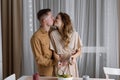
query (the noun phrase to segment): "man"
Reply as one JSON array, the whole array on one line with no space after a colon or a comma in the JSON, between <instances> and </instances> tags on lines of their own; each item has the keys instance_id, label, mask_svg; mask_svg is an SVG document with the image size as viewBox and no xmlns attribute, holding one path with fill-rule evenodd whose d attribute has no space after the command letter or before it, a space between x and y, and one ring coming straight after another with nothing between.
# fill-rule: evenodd
<instances>
[{"instance_id":1,"label":"man","mask_svg":"<svg viewBox=\"0 0 120 80\"><path fill-rule=\"evenodd\" d=\"M52 76L53 74L53 67L57 62L57 57L58 57L56 54L52 53L51 49L50 51L50 45L49 30L51 25L52 27L54 20L54 18L50 9L44 9L40 10L37 14L37 17L40 23L41 24L39 29L34 33L31 39L31 44L32 50L34 54L38 69L39 75L42 76Z\"/></svg>"}]
</instances>

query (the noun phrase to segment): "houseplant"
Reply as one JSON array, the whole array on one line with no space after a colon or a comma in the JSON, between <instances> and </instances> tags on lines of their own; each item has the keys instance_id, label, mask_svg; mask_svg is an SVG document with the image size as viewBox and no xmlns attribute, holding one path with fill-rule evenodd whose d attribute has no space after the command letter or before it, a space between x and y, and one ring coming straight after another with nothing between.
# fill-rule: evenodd
<instances>
[{"instance_id":1,"label":"houseplant","mask_svg":"<svg viewBox=\"0 0 120 80\"><path fill-rule=\"evenodd\" d=\"M72 61L73 59L72 59L71 55L68 54L67 55L62 56L62 58L60 62L58 62L58 70L57 72L58 74L57 77L58 77L58 80L72 80L73 78L72 75L71 75L70 70L69 73L64 72L66 71L66 68L69 68L69 65L72 65L72 63L73 61ZM61 71L59 72L59 70ZM63 67L64 67L64 68ZM60 69L61 68L61 69ZM68 69L69 70L69 69Z\"/></svg>"},{"instance_id":2,"label":"houseplant","mask_svg":"<svg viewBox=\"0 0 120 80\"><path fill-rule=\"evenodd\" d=\"M72 75L68 74L65 74L63 70L62 73L63 74L59 74L57 75L58 79L59 80L72 80L73 79Z\"/></svg>"}]
</instances>

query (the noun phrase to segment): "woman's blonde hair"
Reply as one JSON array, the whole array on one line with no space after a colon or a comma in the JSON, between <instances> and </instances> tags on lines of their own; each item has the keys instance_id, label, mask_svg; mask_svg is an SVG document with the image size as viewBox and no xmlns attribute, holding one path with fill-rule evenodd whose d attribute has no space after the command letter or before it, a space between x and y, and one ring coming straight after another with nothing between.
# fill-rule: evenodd
<instances>
[{"instance_id":1,"label":"woman's blonde hair","mask_svg":"<svg viewBox=\"0 0 120 80\"><path fill-rule=\"evenodd\" d=\"M73 31L73 29L70 17L68 14L61 12L59 14L61 18L63 24L62 28L61 32L62 30L61 34L62 32L61 37L62 35L62 40L64 41L65 45L65 47L68 47L68 45L70 42L70 35Z\"/></svg>"}]
</instances>

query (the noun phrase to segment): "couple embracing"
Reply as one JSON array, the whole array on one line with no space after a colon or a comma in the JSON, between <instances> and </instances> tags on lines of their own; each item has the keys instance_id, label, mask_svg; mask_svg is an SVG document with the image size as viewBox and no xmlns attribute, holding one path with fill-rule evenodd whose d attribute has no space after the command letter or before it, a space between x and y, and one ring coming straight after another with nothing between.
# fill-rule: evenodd
<instances>
[{"instance_id":1,"label":"couple embracing","mask_svg":"<svg viewBox=\"0 0 120 80\"><path fill-rule=\"evenodd\" d=\"M63 13L63 12L58 13L55 19L54 18L52 14L51 9L42 9L37 13L37 17L39 21L40 25L40 27L33 35L31 39L31 45L35 60L37 65L38 71L40 76L55 76L59 74L69 74L73 76L71 77L79 77L78 72L77 64L76 62L76 58L80 55L81 51L81 49L82 45L81 40L78 33L73 29L73 26L70 17L67 13Z\"/></svg>"}]
</instances>

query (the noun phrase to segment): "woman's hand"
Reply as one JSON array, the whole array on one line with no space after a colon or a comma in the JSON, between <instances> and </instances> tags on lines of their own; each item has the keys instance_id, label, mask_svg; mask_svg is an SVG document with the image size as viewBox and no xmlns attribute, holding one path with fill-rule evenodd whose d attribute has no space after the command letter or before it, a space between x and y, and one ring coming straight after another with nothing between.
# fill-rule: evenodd
<instances>
[{"instance_id":1,"label":"woman's hand","mask_svg":"<svg viewBox=\"0 0 120 80\"><path fill-rule=\"evenodd\" d=\"M60 68L64 66L68 65L68 61L59 61L58 64L58 68Z\"/></svg>"},{"instance_id":2,"label":"woman's hand","mask_svg":"<svg viewBox=\"0 0 120 80\"><path fill-rule=\"evenodd\" d=\"M71 56L69 60L69 64L71 64L71 65L75 63L76 61L76 57L72 56Z\"/></svg>"}]
</instances>

